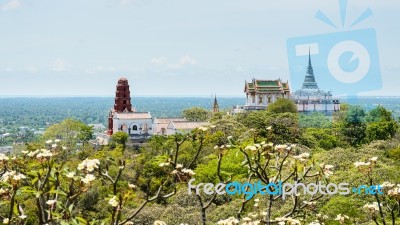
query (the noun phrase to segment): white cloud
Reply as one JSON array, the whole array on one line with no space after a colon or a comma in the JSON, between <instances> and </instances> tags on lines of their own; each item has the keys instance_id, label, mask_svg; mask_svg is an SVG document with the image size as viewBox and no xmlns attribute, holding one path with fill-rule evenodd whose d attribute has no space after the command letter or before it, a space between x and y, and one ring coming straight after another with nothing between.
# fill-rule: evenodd
<instances>
[{"instance_id":1,"label":"white cloud","mask_svg":"<svg viewBox=\"0 0 400 225\"><path fill-rule=\"evenodd\" d=\"M12 72L15 71L11 68L5 68L4 71L7 72Z\"/></svg>"},{"instance_id":2,"label":"white cloud","mask_svg":"<svg viewBox=\"0 0 400 225\"><path fill-rule=\"evenodd\" d=\"M182 56L179 60L178 63L170 64L169 64L166 66L170 69L180 69L187 65L195 65L199 62L196 59L189 55L184 55L186 56Z\"/></svg>"},{"instance_id":3,"label":"white cloud","mask_svg":"<svg viewBox=\"0 0 400 225\"><path fill-rule=\"evenodd\" d=\"M66 60L62 59L56 59L53 63L52 68L50 68L54 71L65 71L68 65L68 62Z\"/></svg>"},{"instance_id":4,"label":"white cloud","mask_svg":"<svg viewBox=\"0 0 400 225\"><path fill-rule=\"evenodd\" d=\"M182 65L193 65L197 64L197 60L190 56L190 55L186 55L182 57L181 57L179 61L179 64Z\"/></svg>"},{"instance_id":5,"label":"white cloud","mask_svg":"<svg viewBox=\"0 0 400 225\"><path fill-rule=\"evenodd\" d=\"M5 11L10 10L12 10L20 8L24 6L22 2L19 0L10 0L9 2L3 5L2 5L1 9Z\"/></svg>"},{"instance_id":6,"label":"white cloud","mask_svg":"<svg viewBox=\"0 0 400 225\"><path fill-rule=\"evenodd\" d=\"M158 65L165 65L167 62L167 58L163 56L155 58L154 58L150 60L150 63Z\"/></svg>"}]
</instances>

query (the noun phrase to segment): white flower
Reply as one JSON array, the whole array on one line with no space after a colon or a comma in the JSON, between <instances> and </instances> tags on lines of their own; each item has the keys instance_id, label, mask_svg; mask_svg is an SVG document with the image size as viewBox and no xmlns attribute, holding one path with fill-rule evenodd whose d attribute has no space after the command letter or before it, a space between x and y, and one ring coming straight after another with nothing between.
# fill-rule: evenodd
<instances>
[{"instance_id":1,"label":"white flower","mask_svg":"<svg viewBox=\"0 0 400 225\"><path fill-rule=\"evenodd\" d=\"M94 171L95 168L98 168L98 165L100 165L100 161L97 159L93 159L91 160L87 158L88 159L86 159L79 164L77 169L80 170L82 170L86 168L87 171L90 172Z\"/></svg>"},{"instance_id":2,"label":"white flower","mask_svg":"<svg viewBox=\"0 0 400 225\"><path fill-rule=\"evenodd\" d=\"M289 225L301 225L300 221L296 219L293 219L289 217L289 219L288 217L286 223Z\"/></svg>"},{"instance_id":3,"label":"white flower","mask_svg":"<svg viewBox=\"0 0 400 225\"><path fill-rule=\"evenodd\" d=\"M244 217L242 220L246 222L248 222L252 221L252 219L248 217Z\"/></svg>"},{"instance_id":4,"label":"white flower","mask_svg":"<svg viewBox=\"0 0 400 225\"><path fill-rule=\"evenodd\" d=\"M1 195L7 192L7 190L2 188L0 188L0 195Z\"/></svg>"},{"instance_id":5,"label":"white flower","mask_svg":"<svg viewBox=\"0 0 400 225\"><path fill-rule=\"evenodd\" d=\"M137 186L133 184L129 183L128 186L128 187L133 189L137 188Z\"/></svg>"},{"instance_id":6,"label":"white flower","mask_svg":"<svg viewBox=\"0 0 400 225\"><path fill-rule=\"evenodd\" d=\"M389 182L385 182L381 184L381 187L384 188L391 188L395 186L395 185Z\"/></svg>"},{"instance_id":7,"label":"white flower","mask_svg":"<svg viewBox=\"0 0 400 225\"><path fill-rule=\"evenodd\" d=\"M170 166L168 165L171 163L167 162L163 162L165 163L160 163L159 166L160 167Z\"/></svg>"},{"instance_id":8,"label":"white flower","mask_svg":"<svg viewBox=\"0 0 400 225\"><path fill-rule=\"evenodd\" d=\"M56 143L58 143L62 140L58 139L55 139L54 142Z\"/></svg>"},{"instance_id":9,"label":"white flower","mask_svg":"<svg viewBox=\"0 0 400 225\"><path fill-rule=\"evenodd\" d=\"M112 206L114 207L118 206L119 203L117 198L115 195L114 197L110 199L108 203Z\"/></svg>"},{"instance_id":10,"label":"white flower","mask_svg":"<svg viewBox=\"0 0 400 225\"><path fill-rule=\"evenodd\" d=\"M48 140L44 143L49 144L50 144L54 141L51 140Z\"/></svg>"},{"instance_id":11,"label":"white flower","mask_svg":"<svg viewBox=\"0 0 400 225\"><path fill-rule=\"evenodd\" d=\"M234 137L232 136L228 136L227 139L232 139Z\"/></svg>"},{"instance_id":12,"label":"white flower","mask_svg":"<svg viewBox=\"0 0 400 225\"><path fill-rule=\"evenodd\" d=\"M364 163L366 162L356 162L354 163L355 167L368 166L370 165L370 162Z\"/></svg>"},{"instance_id":13,"label":"white flower","mask_svg":"<svg viewBox=\"0 0 400 225\"><path fill-rule=\"evenodd\" d=\"M318 222L320 221L315 221L308 224L311 225L320 225L322 224Z\"/></svg>"},{"instance_id":14,"label":"white flower","mask_svg":"<svg viewBox=\"0 0 400 225\"><path fill-rule=\"evenodd\" d=\"M14 171L8 171L4 173L1 178L2 181L7 182L17 173Z\"/></svg>"},{"instance_id":15,"label":"white flower","mask_svg":"<svg viewBox=\"0 0 400 225\"><path fill-rule=\"evenodd\" d=\"M42 149L37 152L39 152L36 156L37 159L45 158L49 158L54 155L48 150L46 149Z\"/></svg>"},{"instance_id":16,"label":"white flower","mask_svg":"<svg viewBox=\"0 0 400 225\"><path fill-rule=\"evenodd\" d=\"M391 197L399 197L400 195L400 185L398 184L397 186L392 189L388 191L388 195Z\"/></svg>"},{"instance_id":17,"label":"white flower","mask_svg":"<svg viewBox=\"0 0 400 225\"><path fill-rule=\"evenodd\" d=\"M303 153L297 156L293 156L293 158L297 160L302 161L302 162L307 160L310 156L310 154L308 153Z\"/></svg>"},{"instance_id":18,"label":"white flower","mask_svg":"<svg viewBox=\"0 0 400 225\"><path fill-rule=\"evenodd\" d=\"M252 146L248 146L244 149L246 150L250 150L253 154L254 153L257 151L257 147L254 145L250 145Z\"/></svg>"},{"instance_id":19,"label":"white flower","mask_svg":"<svg viewBox=\"0 0 400 225\"><path fill-rule=\"evenodd\" d=\"M94 181L96 177L95 176L91 174L88 174L84 177L86 178L81 178L81 181L86 184L87 184L93 181L93 179Z\"/></svg>"},{"instance_id":20,"label":"white flower","mask_svg":"<svg viewBox=\"0 0 400 225\"><path fill-rule=\"evenodd\" d=\"M341 222L344 222L346 220L344 219L348 219L350 218L346 215L344 215L338 214L336 218L334 219Z\"/></svg>"},{"instance_id":21,"label":"white flower","mask_svg":"<svg viewBox=\"0 0 400 225\"><path fill-rule=\"evenodd\" d=\"M75 176L75 172L70 172L66 174L66 177L69 178L73 178Z\"/></svg>"},{"instance_id":22,"label":"white flower","mask_svg":"<svg viewBox=\"0 0 400 225\"><path fill-rule=\"evenodd\" d=\"M373 157L369 159L369 161L374 162L376 162L378 158L379 157Z\"/></svg>"},{"instance_id":23,"label":"white flower","mask_svg":"<svg viewBox=\"0 0 400 225\"><path fill-rule=\"evenodd\" d=\"M47 206L48 205L52 205L56 203L58 201L54 200L50 200L46 201Z\"/></svg>"},{"instance_id":24,"label":"white flower","mask_svg":"<svg viewBox=\"0 0 400 225\"><path fill-rule=\"evenodd\" d=\"M9 219L8 218L4 218L3 220L3 224L8 224L9 223Z\"/></svg>"},{"instance_id":25,"label":"white flower","mask_svg":"<svg viewBox=\"0 0 400 225\"><path fill-rule=\"evenodd\" d=\"M373 202L372 204L367 204L362 207L365 209L367 209L371 211L372 212L374 212L379 211L379 207L377 202Z\"/></svg>"},{"instance_id":26,"label":"white flower","mask_svg":"<svg viewBox=\"0 0 400 225\"><path fill-rule=\"evenodd\" d=\"M182 170L182 172L191 176L195 175L195 173L190 169L186 169L186 168Z\"/></svg>"},{"instance_id":27,"label":"white flower","mask_svg":"<svg viewBox=\"0 0 400 225\"><path fill-rule=\"evenodd\" d=\"M325 175L326 178L329 178L332 174L333 176L333 170L334 166L333 165L323 164L319 164L320 168L321 167L323 175Z\"/></svg>"},{"instance_id":28,"label":"white flower","mask_svg":"<svg viewBox=\"0 0 400 225\"><path fill-rule=\"evenodd\" d=\"M52 144L52 148L55 148L59 145L56 144Z\"/></svg>"},{"instance_id":29,"label":"white flower","mask_svg":"<svg viewBox=\"0 0 400 225\"><path fill-rule=\"evenodd\" d=\"M275 148L275 150L281 151L285 150L289 150L287 148L289 147L287 145L283 145L279 144L281 145L276 145Z\"/></svg>"},{"instance_id":30,"label":"white flower","mask_svg":"<svg viewBox=\"0 0 400 225\"><path fill-rule=\"evenodd\" d=\"M34 150L36 151L32 151L27 154L29 157L32 157L39 153L40 150Z\"/></svg>"},{"instance_id":31,"label":"white flower","mask_svg":"<svg viewBox=\"0 0 400 225\"><path fill-rule=\"evenodd\" d=\"M158 220L156 220L155 222L154 220L154 225L166 225L166 223L162 221Z\"/></svg>"},{"instance_id":32,"label":"white flower","mask_svg":"<svg viewBox=\"0 0 400 225\"><path fill-rule=\"evenodd\" d=\"M24 214L23 214L18 217L22 219L24 219L28 217Z\"/></svg>"},{"instance_id":33,"label":"white flower","mask_svg":"<svg viewBox=\"0 0 400 225\"><path fill-rule=\"evenodd\" d=\"M26 176L22 174L19 173L19 174L14 175L13 178L15 181L18 181L22 179L26 179Z\"/></svg>"},{"instance_id":34,"label":"white flower","mask_svg":"<svg viewBox=\"0 0 400 225\"><path fill-rule=\"evenodd\" d=\"M21 153L26 155L27 154L30 152L26 150L22 150L24 151L21 151Z\"/></svg>"},{"instance_id":35,"label":"white flower","mask_svg":"<svg viewBox=\"0 0 400 225\"><path fill-rule=\"evenodd\" d=\"M4 154L0 153L0 161L8 161L9 159L9 157L8 157Z\"/></svg>"},{"instance_id":36,"label":"white flower","mask_svg":"<svg viewBox=\"0 0 400 225\"><path fill-rule=\"evenodd\" d=\"M180 169L184 167L183 166L182 164L177 164L176 167L176 169Z\"/></svg>"},{"instance_id":37,"label":"white flower","mask_svg":"<svg viewBox=\"0 0 400 225\"><path fill-rule=\"evenodd\" d=\"M306 205L311 205L309 206L313 205L316 205L316 202L312 202L304 201L302 202Z\"/></svg>"},{"instance_id":38,"label":"white flower","mask_svg":"<svg viewBox=\"0 0 400 225\"><path fill-rule=\"evenodd\" d=\"M205 127L201 127L200 130L205 131L207 131L209 129Z\"/></svg>"}]
</instances>

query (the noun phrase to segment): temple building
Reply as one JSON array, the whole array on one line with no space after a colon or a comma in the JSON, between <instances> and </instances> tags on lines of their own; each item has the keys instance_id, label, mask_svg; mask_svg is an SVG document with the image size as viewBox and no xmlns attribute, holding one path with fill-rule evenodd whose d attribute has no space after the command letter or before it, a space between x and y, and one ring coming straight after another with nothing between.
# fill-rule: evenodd
<instances>
[{"instance_id":1,"label":"temple building","mask_svg":"<svg viewBox=\"0 0 400 225\"><path fill-rule=\"evenodd\" d=\"M308 65L307 70L302 87L300 90L295 91L292 97L296 104L299 112L308 113L317 112L321 112L327 115L332 115L333 112L340 110L340 103L338 99L333 99L331 91L326 91L319 89L318 85L316 81L311 61L311 57L309 53Z\"/></svg>"},{"instance_id":2,"label":"temple building","mask_svg":"<svg viewBox=\"0 0 400 225\"><path fill-rule=\"evenodd\" d=\"M265 110L270 103L274 103L278 98L290 98L290 90L288 82L282 82L281 79L273 80L261 80L253 78L251 82L245 81L244 91L246 94L246 104L243 106L237 106L233 109L233 113L240 113L245 111L254 110Z\"/></svg>"},{"instance_id":3,"label":"temple building","mask_svg":"<svg viewBox=\"0 0 400 225\"><path fill-rule=\"evenodd\" d=\"M186 118L153 118L149 112L137 112L131 103L130 91L130 87L126 78L120 78L116 86L114 105L110 111L108 117L108 128L106 133L96 135L97 144L102 145L107 144L111 135L119 131L122 131L128 134L133 142L144 142L153 135L170 135L180 133L182 134L189 133L196 128L210 124L207 122L195 122L187 121ZM218 110L218 104L215 97L214 109Z\"/></svg>"},{"instance_id":4,"label":"temple building","mask_svg":"<svg viewBox=\"0 0 400 225\"><path fill-rule=\"evenodd\" d=\"M159 135L167 135L167 130L170 123L175 122L183 122L188 121L184 118L179 118L179 117L177 118L154 118L153 125L153 133Z\"/></svg>"},{"instance_id":5,"label":"temple building","mask_svg":"<svg viewBox=\"0 0 400 225\"><path fill-rule=\"evenodd\" d=\"M126 132L130 136L132 140L137 140L142 141L146 139L152 135L153 120L150 112L138 112L132 107L129 86L127 78L120 78L116 86L115 99L114 107L110 110L108 118L108 135L121 131Z\"/></svg>"}]
</instances>

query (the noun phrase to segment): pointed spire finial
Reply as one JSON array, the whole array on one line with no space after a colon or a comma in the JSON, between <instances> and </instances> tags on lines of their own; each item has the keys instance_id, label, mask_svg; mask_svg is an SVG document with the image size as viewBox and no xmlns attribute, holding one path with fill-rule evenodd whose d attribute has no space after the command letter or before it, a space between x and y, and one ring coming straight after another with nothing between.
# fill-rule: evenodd
<instances>
[{"instance_id":1,"label":"pointed spire finial","mask_svg":"<svg viewBox=\"0 0 400 225\"><path fill-rule=\"evenodd\" d=\"M311 66L311 62L310 51L310 45L309 48L309 64L308 62L309 66Z\"/></svg>"}]
</instances>

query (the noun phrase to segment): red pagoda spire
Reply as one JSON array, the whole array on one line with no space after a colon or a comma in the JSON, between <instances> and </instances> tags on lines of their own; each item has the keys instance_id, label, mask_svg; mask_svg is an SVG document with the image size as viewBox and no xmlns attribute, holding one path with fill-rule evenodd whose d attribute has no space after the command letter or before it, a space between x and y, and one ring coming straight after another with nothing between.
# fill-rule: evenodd
<instances>
[{"instance_id":1,"label":"red pagoda spire","mask_svg":"<svg viewBox=\"0 0 400 225\"><path fill-rule=\"evenodd\" d=\"M113 110L110 111L108 119L108 135L112 135L113 133L113 117L115 112L119 113L126 112L133 112L132 109L128 80L123 77L118 80L118 82L116 86L115 98L115 102Z\"/></svg>"},{"instance_id":2,"label":"red pagoda spire","mask_svg":"<svg viewBox=\"0 0 400 225\"><path fill-rule=\"evenodd\" d=\"M132 112L132 108L131 103L130 93L128 81L126 78L120 78L116 87L115 101L114 108L115 112Z\"/></svg>"}]
</instances>

